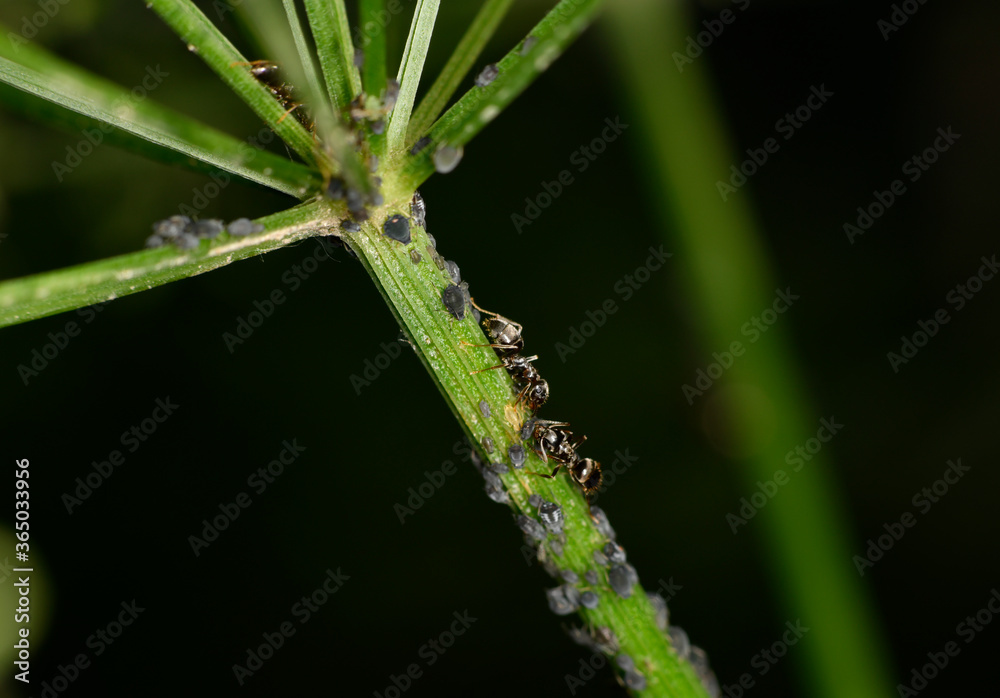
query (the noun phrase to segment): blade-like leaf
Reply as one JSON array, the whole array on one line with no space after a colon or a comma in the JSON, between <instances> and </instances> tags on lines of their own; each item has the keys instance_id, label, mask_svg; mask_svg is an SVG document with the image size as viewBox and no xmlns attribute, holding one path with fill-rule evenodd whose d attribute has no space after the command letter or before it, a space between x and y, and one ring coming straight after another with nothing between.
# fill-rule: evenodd
<instances>
[{"instance_id":1,"label":"blade-like leaf","mask_svg":"<svg viewBox=\"0 0 1000 698\"><path fill-rule=\"evenodd\" d=\"M19 47L16 62L6 55L8 43L0 41L0 80L19 91L3 90L0 95L7 103L22 111L41 116L50 122L77 129L85 127L99 128L108 140L159 160L204 170L221 169L304 200L319 186L318 177L306 167L271 153L257 149L226 134L155 103L150 98L138 99L128 90L66 62L34 45ZM157 67L150 69L152 74L160 71Z\"/></svg>"},{"instance_id":2,"label":"blade-like leaf","mask_svg":"<svg viewBox=\"0 0 1000 698\"><path fill-rule=\"evenodd\" d=\"M304 0L304 2L325 81L332 101L336 109L345 112L351 102L361 91L361 81L359 73L353 62L354 52L346 11L343 0Z\"/></svg>"},{"instance_id":3,"label":"blade-like leaf","mask_svg":"<svg viewBox=\"0 0 1000 698\"><path fill-rule=\"evenodd\" d=\"M385 0L360 0L360 25L364 42L363 49L362 85L366 93L378 97L386 85L387 40L385 21ZM368 26L372 26L376 29L371 33L366 32Z\"/></svg>"},{"instance_id":4,"label":"blade-like leaf","mask_svg":"<svg viewBox=\"0 0 1000 698\"><path fill-rule=\"evenodd\" d=\"M400 85L400 92L394 108L390 115L386 133L386 150L390 155L403 148L410 115L416 95L439 6L439 0L418 0L397 78Z\"/></svg>"},{"instance_id":5,"label":"blade-like leaf","mask_svg":"<svg viewBox=\"0 0 1000 698\"><path fill-rule=\"evenodd\" d=\"M487 86L472 88L435 123L427 134L430 138L429 143L417 153L409 157L399 182L400 187L414 189L434 172L433 155L437 147L446 145L457 148L463 146L504 109L554 61L592 22L601 8L602 0L561 0L536 26L522 42L498 63L499 75Z\"/></svg>"},{"instance_id":6,"label":"blade-like leaf","mask_svg":"<svg viewBox=\"0 0 1000 698\"><path fill-rule=\"evenodd\" d=\"M213 241L203 241L197 249L183 250L169 246L132 253L0 283L0 327L16 324L132 294L174 281L203 273L241 259L278 249L312 236L334 224L336 220L328 204L314 201L258 220L266 228L266 232L248 237L235 237L224 234Z\"/></svg>"},{"instance_id":7,"label":"blade-like leaf","mask_svg":"<svg viewBox=\"0 0 1000 698\"><path fill-rule=\"evenodd\" d=\"M321 170L328 171L333 169L332 163L316 161L326 159L316 152L313 136L294 118L286 118L286 110L274 97L269 90L248 71L248 62L208 18L189 0L147 0L147 4L164 20L187 45L189 49L197 53L205 62L268 126L309 164L318 164Z\"/></svg>"},{"instance_id":8,"label":"blade-like leaf","mask_svg":"<svg viewBox=\"0 0 1000 698\"><path fill-rule=\"evenodd\" d=\"M411 118L407 131L406 145L412 145L432 124L438 118L468 72L479 57L486 44L493 35L514 0L486 0L439 75L424 97Z\"/></svg>"}]
</instances>

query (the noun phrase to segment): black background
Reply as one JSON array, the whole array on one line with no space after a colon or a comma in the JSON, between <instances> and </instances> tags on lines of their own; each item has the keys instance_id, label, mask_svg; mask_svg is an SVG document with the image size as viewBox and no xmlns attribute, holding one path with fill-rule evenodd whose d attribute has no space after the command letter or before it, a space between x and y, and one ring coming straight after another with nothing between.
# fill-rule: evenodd
<instances>
[{"instance_id":1,"label":"black background","mask_svg":"<svg viewBox=\"0 0 1000 698\"><path fill-rule=\"evenodd\" d=\"M319 586L329 567L350 576L343 588L241 689L245 694L372 695L419 658L419 648L466 609L477 621L405 694L443 696L562 695L584 652L565 638L542 593L549 580L521 560L520 535L506 512L483 497L479 476L451 452L462 433L418 361L407 349L359 396L349 381L398 334L394 320L360 266L344 254L324 263L232 354L221 337L275 288L291 291L281 276L315 250L312 241L109 304L89 324L73 312L5 329L0 344L4 457L31 459L33 536L49 583L34 599L51 605L51 627L32 667L35 681L49 680L79 652L89 651L94 662L65 693L96 695L236 694L232 665L290 616L293 603ZM998 11L994 3L930 2L886 42L875 25L892 11L887 3L755 3L700 59L711 69L723 115L739 148L758 147L781 115L800 104L813 84L825 83L836 95L739 193L752 198L779 283L810 295L810 308L788 318L814 406L848 425L829 447L858 553L957 457L974 468L866 576L898 679L954 638L956 624L983 607L1000 580L995 552L997 287L987 286L897 375L884 356L945 302L946 293L996 251ZM674 258L575 355L561 363L553 347L659 244L666 203L642 198L645 144L641 133L630 129L520 235L510 220L612 118L632 119L606 29L598 23L470 146L458 171L425 184L429 228L444 256L457 260L479 303L518 319L554 393L546 411L585 426L594 454L627 448L640 458L602 502L647 587L671 577L683 587L671 604L671 618L707 650L721 683L733 683L788 620L762 558L761 526L733 535L724 518L747 493L727 456L713 449L680 389L708 359ZM2 111L0 122L0 278L10 278L139 249L152 221L173 214L210 180L102 146L59 184L50 165L81 139ZM126 87L138 83L149 64L170 72L154 98L242 138L261 126L141 3L71 1L36 40ZM963 136L856 245L848 244L841 225L947 125ZM246 479L296 438L305 452L207 549L194 557L187 539L247 486ZM167 395L180 408L71 515L60 499ZM921 695L969 695L988 683L1000 628L988 627ZM204 213L223 218L266 215L292 203L281 195L234 182ZM392 509L447 459L459 464L458 472L402 527ZM81 333L26 386L16 370L72 320L84 325ZM146 611L98 658L85 641L133 598ZM794 648L748 695L809 695L797 682ZM444 7L428 71L441 65L472 10ZM521 3L484 57L492 61L523 35L542 8ZM620 691L606 668L579 693L613 696ZM1 17L11 27L35 6L16 2ZM389 26L397 42L405 36L409 9ZM711 19L718 9L700 7L694 20Z\"/></svg>"}]
</instances>

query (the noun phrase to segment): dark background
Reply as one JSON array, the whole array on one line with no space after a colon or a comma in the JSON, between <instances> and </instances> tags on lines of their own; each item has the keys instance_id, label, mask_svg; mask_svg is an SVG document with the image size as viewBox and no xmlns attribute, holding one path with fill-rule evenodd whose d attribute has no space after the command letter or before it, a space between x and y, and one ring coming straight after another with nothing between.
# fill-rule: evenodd
<instances>
[{"instance_id":1,"label":"dark background","mask_svg":"<svg viewBox=\"0 0 1000 698\"><path fill-rule=\"evenodd\" d=\"M32 668L34 681L50 680L133 597L145 611L67 690L75 695L235 694L232 666L291 615L291 605L320 585L329 567L350 576L342 589L241 689L249 694L372 695L419 658L418 649L466 609L477 621L406 693L442 696L563 695L585 652L566 638L541 593L550 581L520 558L520 535L506 511L484 497L479 476L451 452L462 432L415 357L407 349L359 396L349 381L397 335L395 321L360 266L342 253L324 263L232 354L221 338L276 287L289 291L281 276L316 248L313 241L109 304L89 323L73 312L5 329L0 342L2 433L6 457L31 459L33 540L47 567L52 626ZM809 309L787 317L817 415L835 415L847 428L828 445L856 552L912 506L912 496L941 476L950 458L973 468L866 576L898 680L956 637L955 625L983 607L1000 580L995 549L998 291L991 282L897 375L885 358L945 301L946 294L996 251L998 13L992 3L928 3L886 42L875 25L892 11L888 3L768 3L756 1L699 59L711 70L725 119L741 151L773 135L774 122L822 82L836 95L738 194L752 197L778 283L810 296ZM747 493L727 456L714 449L680 390L709 359L674 258L577 353L562 363L553 348L648 255L671 211L643 197L643 134L628 130L520 236L510 221L612 117L631 118L605 30L598 24L468 148L458 171L425 184L429 228L444 256L457 260L479 303L517 319L554 392L546 412L584 426L594 455L627 448L640 459L602 500L647 589L670 577L683 588L670 603L672 619L708 652L721 683L734 683L788 621L763 559L759 521L734 536L724 518ZM59 184L50 165L81 139L0 111L0 278L11 278L139 249L152 221L171 215L209 180L102 146ZM71 1L36 40L59 54L129 87L156 63L171 74L153 97L242 138L261 126L141 3ZM947 125L963 137L853 246L841 226ZM199 557L186 540L247 486L246 478L294 438L307 450ZM181 407L70 516L60 499L166 396ZM988 626L921 695L963 695L991 684L1000 629ZM265 215L292 203L280 195L234 182L204 213L227 219ZM402 527L392 507L449 459L460 468ZM84 329L27 387L16 371L72 319ZM747 695L808 695L797 682L794 647ZM444 7L426 76L442 64L472 10ZM542 7L520 4L484 58L493 61L528 30ZM580 694L618 695L612 673L605 668ZM0 17L10 27L35 5L15 2ZM409 8L389 28L401 44ZM699 7L696 21L716 17L715 9Z\"/></svg>"}]
</instances>

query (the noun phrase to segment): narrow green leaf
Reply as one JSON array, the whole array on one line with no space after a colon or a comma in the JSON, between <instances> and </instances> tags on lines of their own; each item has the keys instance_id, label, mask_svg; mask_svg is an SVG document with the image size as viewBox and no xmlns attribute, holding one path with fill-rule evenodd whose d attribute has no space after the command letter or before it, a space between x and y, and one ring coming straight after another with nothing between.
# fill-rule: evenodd
<instances>
[{"instance_id":1,"label":"narrow green leaf","mask_svg":"<svg viewBox=\"0 0 1000 698\"><path fill-rule=\"evenodd\" d=\"M271 153L258 149L154 102L147 97L139 99L128 90L66 62L32 44L18 49L16 63L7 56L0 55L0 80L26 95L21 99L5 90L0 95L15 108L44 117L47 121L71 128L96 127L113 142L159 160L205 171L220 169L302 199L318 188L318 178L308 168ZM159 65L148 69L147 76L161 76ZM7 43L0 41L0 54L7 51Z\"/></svg>"},{"instance_id":2,"label":"narrow green leaf","mask_svg":"<svg viewBox=\"0 0 1000 698\"><path fill-rule=\"evenodd\" d=\"M184 251L169 245L26 277L0 282L0 327L16 324L132 294L174 281L206 272L245 258L261 254L296 243L336 224L336 218L326 202L312 202L257 220L266 227L265 233L244 237L234 237L224 233L215 240L201 242L198 248Z\"/></svg>"},{"instance_id":3,"label":"narrow green leaf","mask_svg":"<svg viewBox=\"0 0 1000 698\"><path fill-rule=\"evenodd\" d=\"M360 74L354 64L354 49L350 34L350 28L343 0L304 0L306 10L328 91L335 108L343 114L348 109L351 102L361 91L361 83Z\"/></svg>"},{"instance_id":4,"label":"narrow green leaf","mask_svg":"<svg viewBox=\"0 0 1000 698\"><path fill-rule=\"evenodd\" d=\"M512 4L514 0L486 0L439 75L420 103L411 118L407 131L406 145L412 145L433 123L439 116L458 88L461 82L477 60Z\"/></svg>"},{"instance_id":5,"label":"narrow green leaf","mask_svg":"<svg viewBox=\"0 0 1000 698\"><path fill-rule=\"evenodd\" d=\"M439 6L439 0L418 0L397 78L400 85L400 92L394 108L390 115L386 131L386 150L391 156L403 148L409 120L430 42Z\"/></svg>"},{"instance_id":6,"label":"narrow green leaf","mask_svg":"<svg viewBox=\"0 0 1000 698\"><path fill-rule=\"evenodd\" d=\"M437 147L445 145L457 148L464 146L531 84L594 20L602 6L602 0L561 0L536 26L524 41L507 54L498 64L499 74L491 84L483 87L475 86L461 98L433 125L428 133L431 142L416 154L408 157L398 185L403 189L417 187L434 172L433 155Z\"/></svg>"},{"instance_id":7,"label":"narrow green leaf","mask_svg":"<svg viewBox=\"0 0 1000 698\"><path fill-rule=\"evenodd\" d=\"M361 33L365 43L362 47L363 53L362 84L366 93L375 96L379 96L386 86L387 41L385 21L386 13L385 0L360 0L360 21ZM365 30L369 25L374 26L376 30L370 34Z\"/></svg>"},{"instance_id":8,"label":"narrow green leaf","mask_svg":"<svg viewBox=\"0 0 1000 698\"><path fill-rule=\"evenodd\" d=\"M323 171L332 170L332 163L324 162L317 163L318 158L314 147L315 143L312 135L295 118L286 118L286 111L265 86L253 77L248 67L248 61L190 0L147 0L148 4L205 63L286 143L309 164L318 164Z\"/></svg>"}]
</instances>

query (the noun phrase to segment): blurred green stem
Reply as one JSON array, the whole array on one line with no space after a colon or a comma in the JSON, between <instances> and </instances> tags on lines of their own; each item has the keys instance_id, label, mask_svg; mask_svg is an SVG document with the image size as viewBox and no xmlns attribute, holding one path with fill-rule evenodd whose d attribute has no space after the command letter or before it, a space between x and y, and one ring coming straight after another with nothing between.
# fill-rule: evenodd
<instances>
[{"instance_id":1,"label":"blurred green stem","mask_svg":"<svg viewBox=\"0 0 1000 698\"><path fill-rule=\"evenodd\" d=\"M667 197L676 223L664 232L681 250L689 276L687 280L705 341L706 352L727 350L747 321L772 306L776 285L748 206L746 190L723 202L714 183L727 180L732 151L711 97L703 63L674 64L673 51L683 51L687 31L696 31L680 3L651 0L622 0L612 5L611 38L643 140L641 144L649 166L653 201ZM799 620L812 631L794 652L807 666L808 695L832 698L864 698L894 694L886 667L883 639L866 594L852 562L837 484L831 474L829 451L820 452L756 518L766 542L781 601L791 621ZM815 435L820 417L803 394L801 378L789 346L789 317L784 315L759 344L749 345L711 392L693 404L702 410L710 400L724 405L736 429L744 484L748 492L786 466L784 453Z\"/></svg>"}]
</instances>

